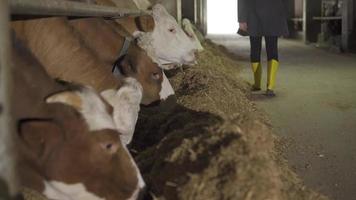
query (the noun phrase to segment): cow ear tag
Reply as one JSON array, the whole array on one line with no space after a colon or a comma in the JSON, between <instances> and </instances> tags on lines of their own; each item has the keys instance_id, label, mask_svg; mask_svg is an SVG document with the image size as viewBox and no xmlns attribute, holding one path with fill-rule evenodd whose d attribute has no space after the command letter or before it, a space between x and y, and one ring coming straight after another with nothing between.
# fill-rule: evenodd
<instances>
[{"instance_id":1,"label":"cow ear tag","mask_svg":"<svg viewBox=\"0 0 356 200\"><path fill-rule=\"evenodd\" d=\"M60 92L50 96L46 98L46 103L62 103L73 107L77 110L80 111L82 108L82 101L81 97L78 92L72 91L63 91L65 92Z\"/></svg>"}]
</instances>

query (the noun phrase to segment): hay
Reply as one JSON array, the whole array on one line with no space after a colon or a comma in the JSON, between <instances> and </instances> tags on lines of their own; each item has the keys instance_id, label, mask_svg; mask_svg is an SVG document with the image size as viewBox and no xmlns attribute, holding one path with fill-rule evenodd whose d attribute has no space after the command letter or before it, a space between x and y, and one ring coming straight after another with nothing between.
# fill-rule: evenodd
<instances>
[{"instance_id":1,"label":"hay","mask_svg":"<svg viewBox=\"0 0 356 200\"><path fill-rule=\"evenodd\" d=\"M23 198L26 200L46 200L48 199L41 194L40 193L29 188L25 188L22 190Z\"/></svg>"},{"instance_id":2,"label":"hay","mask_svg":"<svg viewBox=\"0 0 356 200\"><path fill-rule=\"evenodd\" d=\"M214 199L221 200L236 199L250 200L282 200L286 199L307 200L322 200L327 198L304 187L302 183L288 167L286 162L276 151L275 144L278 140L271 132L271 127L267 118L247 97L249 93L249 85L239 78L240 68L232 56L227 54L224 48L205 41L204 46L206 50L199 55L199 65L167 73L177 93L176 105L173 98L161 108L142 108L136 130L134 141L131 147L137 154L136 159L147 183L151 197L146 198L174 200L178 199L187 200Z\"/></svg>"}]
</instances>

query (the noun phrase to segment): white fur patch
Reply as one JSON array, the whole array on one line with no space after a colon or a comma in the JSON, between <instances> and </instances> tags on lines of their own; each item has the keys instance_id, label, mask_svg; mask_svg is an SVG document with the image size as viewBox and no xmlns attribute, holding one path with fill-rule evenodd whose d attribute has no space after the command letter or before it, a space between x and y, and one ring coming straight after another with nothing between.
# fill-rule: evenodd
<instances>
[{"instance_id":1,"label":"white fur patch","mask_svg":"<svg viewBox=\"0 0 356 200\"><path fill-rule=\"evenodd\" d=\"M172 86L169 81L164 72L163 71L163 75L162 88L159 94L160 95L160 99L163 100L167 99L170 96L175 94L174 90Z\"/></svg>"},{"instance_id":2,"label":"white fur patch","mask_svg":"<svg viewBox=\"0 0 356 200\"><path fill-rule=\"evenodd\" d=\"M126 145L130 143L132 139L138 117L138 113L140 108L140 103L142 99L142 87L138 81L132 78L126 78L123 86L116 92L113 90L108 90L101 93L102 97L109 102L109 103L114 109L113 116L116 129L121 133L120 138L123 144Z\"/></svg>"},{"instance_id":3,"label":"white fur patch","mask_svg":"<svg viewBox=\"0 0 356 200\"><path fill-rule=\"evenodd\" d=\"M72 91L75 95L79 96L82 102L81 109L77 111L79 111L85 119L90 131L95 131L105 129L115 129L116 127L114 122L112 118L108 112L104 103L97 93L93 89L85 87L80 91ZM67 99L59 94L60 95L56 95L56 98L51 98L51 97L47 99L47 103L61 103L68 104Z\"/></svg>"},{"instance_id":4,"label":"white fur patch","mask_svg":"<svg viewBox=\"0 0 356 200\"><path fill-rule=\"evenodd\" d=\"M57 200L105 200L105 198L101 198L90 192L86 190L85 186L84 185L80 183L74 184L66 184L61 182L53 181L49 181L51 182L44 181L45 189L43 193L48 199Z\"/></svg>"},{"instance_id":5,"label":"white fur patch","mask_svg":"<svg viewBox=\"0 0 356 200\"><path fill-rule=\"evenodd\" d=\"M87 121L88 124L91 131L93 131L105 129L115 129L115 125L113 121L106 108L106 106L96 93L91 92L88 90L83 93L82 96L83 100L84 98L86 99L82 110L82 113Z\"/></svg>"}]
</instances>

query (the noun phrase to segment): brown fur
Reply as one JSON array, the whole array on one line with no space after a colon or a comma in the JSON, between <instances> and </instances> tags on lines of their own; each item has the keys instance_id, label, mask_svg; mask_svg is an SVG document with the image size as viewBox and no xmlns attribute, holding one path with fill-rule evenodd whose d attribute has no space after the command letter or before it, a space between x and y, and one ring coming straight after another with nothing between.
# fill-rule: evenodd
<instances>
[{"instance_id":1,"label":"brown fur","mask_svg":"<svg viewBox=\"0 0 356 200\"><path fill-rule=\"evenodd\" d=\"M80 19L72 20L68 23L78 32L80 36L88 47L97 55L100 60L105 62L109 66L113 64L118 58L121 49L124 43L124 37L120 36L115 30L102 19L98 18L92 18L88 19Z\"/></svg>"},{"instance_id":2,"label":"brown fur","mask_svg":"<svg viewBox=\"0 0 356 200\"><path fill-rule=\"evenodd\" d=\"M70 22L76 31L77 30L87 45L93 51L99 56L99 58L107 63L112 63L116 60L123 45L124 39L122 36L117 33L119 31L101 19L79 19ZM162 77L163 76L162 71L157 64L152 61L142 49L137 46L133 41L129 49L128 54L122 62L122 66L127 68L125 76L134 77L140 82L143 87L143 97L142 104L148 104L159 99L159 93L161 89ZM153 78L155 74L160 77L157 79Z\"/></svg>"},{"instance_id":3,"label":"brown fur","mask_svg":"<svg viewBox=\"0 0 356 200\"><path fill-rule=\"evenodd\" d=\"M111 73L111 67L102 63L95 53L85 46L86 45L68 24L68 21L64 18L50 18L48 19L41 19L13 22L13 27L21 40L25 42L32 52L39 60L42 65L46 67L47 72L53 77L60 78L67 81L74 81L83 84L90 85L99 91L112 88L116 88L121 84Z\"/></svg>"},{"instance_id":4,"label":"brown fur","mask_svg":"<svg viewBox=\"0 0 356 200\"><path fill-rule=\"evenodd\" d=\"M43 181L57 181L69 184L74 183L83 183L87 190L98 196L111 200L118 200L125 199L131 196L138 182L136 171L120 141L119 133L113 130L102 130L93 132L89 131L85 121L74 108L61 104L45 104L45 98L50 94L72 88L55 82L48 75L25 47L17 41L13 41L14 46L12 54L14 63L12 68L15 76L14 82L13 105L12 109L15 119L18 124L17 139L19 150L19 157L18 168L22 186L42 192L44 188Z\"/></svg>"},{"instance_id":5,"label":"brown fur","mask_svg":"<svg viewBox=\"0 0 356 200\"><path fill-rule=\"evenodd\" d=\"M80 19L69 21L65 18L51 18L49 19L41 19L13 22L12 25L20 39L24 41L52 77L59 78L68 81L73 81L94 87L98 91L120 87L120 81L112 75L111 70L112 65L118 57L125 38L118 34L119 30L102 19ZM143 95L144 100L142 103L147 104L159 100L159 93L161 89L161 82L152 79L156 73L162 76L160 69L157 64L153 63L143 50L136 45L132 44L129 51L129 55L125 58L123 62L132 64L131 67L137 69L138 74L130 74L130 76L137 78L145 90Z\"/></svg>"}]
</instances>

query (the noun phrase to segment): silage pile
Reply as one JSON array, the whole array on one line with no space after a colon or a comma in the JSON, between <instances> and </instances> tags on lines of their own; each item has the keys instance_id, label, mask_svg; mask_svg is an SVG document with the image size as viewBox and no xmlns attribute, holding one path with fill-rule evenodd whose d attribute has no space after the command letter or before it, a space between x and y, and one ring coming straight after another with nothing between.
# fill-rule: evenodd
<instances>
[{"instance_id":1,"label":"silage pile","mask_svg":"<svg viewBox=\"0 0 356 200\"><path fill-rule=\"evenodd\" d=\"M176 91L177 99L171 99L159 108L142 108L136 130L134 142L131 146L132 151L137 153L136 159L148 185L148 190L151 195L146 199L189 200L229 200L288 200L321 200L326 198L304 187L300 181L291 170L289 170L285 162L275 151L276 138L272 133L268 121L264 116L247 97L249 86L239 78L239 67L233 58L224 53L221 48L207 41L204 45L206 50L199 55L199 64L195 66L170 72L170 79Z\"/></svg>"}]
</instances>

